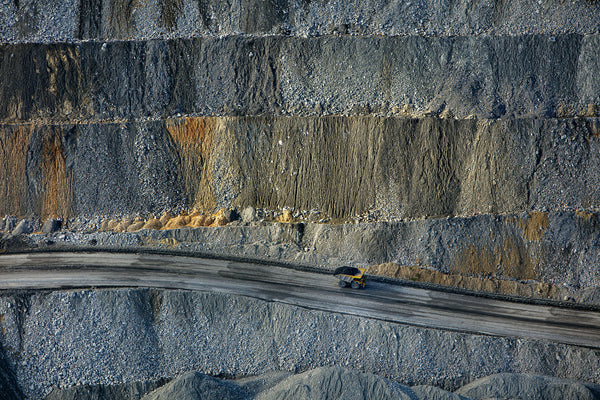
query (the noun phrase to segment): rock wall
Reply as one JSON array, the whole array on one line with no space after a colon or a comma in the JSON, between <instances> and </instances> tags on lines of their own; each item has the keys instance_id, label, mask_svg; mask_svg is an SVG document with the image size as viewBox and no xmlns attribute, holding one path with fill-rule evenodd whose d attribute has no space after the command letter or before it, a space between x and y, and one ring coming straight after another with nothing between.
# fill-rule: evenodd
<instances>
[{"instance_id":1,"label":"rock wall","mask_svg":"<svg viewBox=\"0 0 600 400\"><path fill-rule=\"evenodd\" d=\"M0 213L18 215L36 214L41 216L116 215L123 213L156 212L180 206L210 209L217 207L244 207L317 209L334 218L346 219L372 212L385 219L460 216L466 217L479 214L518 214L534 210L547 211L597 209L600 197L600 121L596 119L509 119L487 120L360 116L284 117L259 116L255 117L196 117L150 121L48 125L8 124L3 126L0 158L7 172L0 182Z\"/></svg>"},{"instance_id":2,"label":"rock wall","mask_svg":"<svg viewBox=\"0 0 600 400\"><path fill-rule=\"evenodd\" d=\"M0 37L0 157L6 172L0 180L0 214L70 216L146 212L179 207L226 205L272 207L317 208L339 219L375 210L384 218L519 213L531 210L596 208L596 151L600 110L599 3L587 0L533 4L521 1L384 2L244 1L80 1L48 5L6 0L2 5Z\"/></svg>"},{"instance_id":3,"label":"rock wall","mask_svg":"<svg viewBox=\"0 0 600 400\"><path fill-rule=\"evenodd\" d=\"M392 261L455 273L550 281L580 290L600 285L598 241L600 96L600 2L592 0L530 2L523 0L316 1L304 0L200 0L152 1L90 0L53 2L0 0L0 215L65 219L155 215L166 210L260 207L266 209L318 210L335 224L260 225L122 234L100 233L80 237L87 243L117 246L173 246L322 265ZM167 291L119 290L3 295L0 299L2 343L25 394L36 398L55 385L151 380L194 368L210 374L255 374L271 369L302 371L322 365L341 365L386 376L407 384L428 383L449 388L495 372L534 372L600 383L597 351L542 342L464 335L330 315L242 298ZM62 239L36 239L46 244L81 234L62 232ZM28 238L6 238L25 247ZM373 219L373 224L338 224ZM13 379L0 374L0 386Z\"/></svg>"},{"instance_id":4,"label":"rock wall","mask_svg":"<svg viewBox=\"0 0 600 400\"><path fill-rule=\"evenodd\" d=\"M179 114L239 116L270 115L437 115L460 118L600 117L600 93L599 35L564 34L555 36L545 35L440 37L407 36L403 37L334 35L309 38L282 36L237 36L163 40L58 43L52 44L0 44L0 96L0 121L7 123L26 123L115 121L174 117Z\"/></svg>"},{"instance_id":5,"label":"rock wall","mask_svg":"<svg viewBox=\"0 0 600 400\"><path fill-rule=\"evenodd\" d=\"M555 1L535 3L525 0L494 1L490 0L424 0L416 2L371 0L331 0L323 1L301 0L236 0L224 2L217 0L140 1L118 0L72 0L55 3L44 3L28 0L3 0L0 16L0 41L17 42L94 40L121 40L196 36L200 35L277 34L312 36L331 34L374 35L392 35L463 36L490 34L499 35L580 33L584 34L599 33L597 18L600 8L595 0L579 0L571 2Z\"/></svg>"},{"instance_id":6,"label":"rock wall","mask_svg":"<svg viewBox=\"0 0 600 400\"><path fill-rule=\"evenodd\" d=\"M600 61L599 2L586 0L537 3L510 1L383 2L293 1L83 1L48 5L5 0L0 17L0 87L0 215L47 218L150 216L170 210L256 207L268 209L318 210L334 223L367 220L405 222L423 218L434 219L436 228L456 233L442 218L450 217L465 229L456 245L431 253L425 245L412 254L436 254L423 258L396 256L407 254L397 240L380 244L382 248L397 247L379 262L402 260L445 271L460 263L463 273L490 274L493 265L515 279L585 275L586 279L568 279L570 285L597 286L598 264L593 240L583 253L574 253L581 245L533 230L523 235L512 227L489 242L470 222L474 216L487 215L484 231L497 229L495 215L503 221L548 213L550 219L574 212L595 217L599 204ZM572 237L589 237L587 225L572 217L573 225L559 224ZM522 242L537 242L539 237L547 246L540 250ZM402 236L402 242L415 242L415 233ZM566 273L549 273L553 267Z\"/></svg>"},{"instance_id":7,"label":"rock wall","mask_svg":"<svg viewBox=\"0 0 600 400\"><path fill-rule=\"evenodd\" d=\"M407 385L429 384L452 390L481 377L500 372L510 372L548 375L596 383L600 382L598 351L542 341L474 335L413 327L336 314L331 314L243 297L184 291L125 289L8 294L0 295L1 340L21 386L28 397L41 398L54 386L71 386L77 384L113 384L131 381L152 381L162 377L172 377L189 370L196 370L210 375L229 376L257 375L271 370L302 372L321 366L335 365L379 375Z\"/></svg>"}]
</instances>

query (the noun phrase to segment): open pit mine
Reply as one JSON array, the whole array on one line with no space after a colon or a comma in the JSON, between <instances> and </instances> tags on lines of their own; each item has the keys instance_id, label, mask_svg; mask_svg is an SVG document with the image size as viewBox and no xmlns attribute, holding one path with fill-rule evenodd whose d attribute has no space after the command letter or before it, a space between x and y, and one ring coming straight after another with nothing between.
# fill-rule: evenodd
<instances>
[{"instance_id":1,"label":"open pit mine","mask_svg":"<svg viewBox=\"0 0 600 400\"><path fill-rule=\"evenodd\" d=\"M258 399L600 399L600 0L561 0L0 0L0 400Z\"/></svg>"}]
</instances>

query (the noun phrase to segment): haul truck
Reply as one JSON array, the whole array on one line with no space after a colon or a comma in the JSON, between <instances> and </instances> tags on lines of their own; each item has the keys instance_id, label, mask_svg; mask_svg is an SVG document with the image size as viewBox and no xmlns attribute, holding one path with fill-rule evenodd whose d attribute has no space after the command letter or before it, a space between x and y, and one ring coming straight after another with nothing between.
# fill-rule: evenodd
<instances>
[{"instance_id":1,"label":"haul truck","mask_svg":"<svg viewBox=\"0 0 600 400\"><path fill-rule=\"evenodd\" d=\"M358 268L347 266L336 268L333 274L339 280L338 285L343 288L350 286L354 289L364 288L366 283L365 268Z\"/></svg>"}]
</instances>

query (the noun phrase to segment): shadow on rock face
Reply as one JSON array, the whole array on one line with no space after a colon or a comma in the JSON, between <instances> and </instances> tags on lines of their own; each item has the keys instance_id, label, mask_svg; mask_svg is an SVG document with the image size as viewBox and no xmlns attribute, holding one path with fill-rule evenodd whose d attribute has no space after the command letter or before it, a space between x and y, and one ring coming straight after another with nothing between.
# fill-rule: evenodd
<instances>
[{"instance_id":1,"label":"shadow on rock face","mask_svg":"<svg viewBox=\"0 0 600 400\"><path fill-rule=\"evenodd\" d=\"M138 400L148 393L165 384L169 380L162 379L157 381L135 382L131 382L115 385L80 385L63 389L54 389L44 400Z\"/></svg>"},{"instance_id":2,"label":"shadow on rock face","mask_svg":"<svg viewBox=\"0 0 600 400\"><path fill-rule=\"evenodd\" d=\"M13 251L27 249L32 247L32 244L28 237L23 235L16 235L7 234L0 237L0 254Z\"/></svg>"},{"instance_id":3,"label":"shadow on rock face","mask_svg":"<svg viewBox=\"0 0 600 400\"><path fill-rule=\"evenodd\" d=\"M25 399L18 384L16 376L8 361L4 348L0 344L0 400L18 400Z\"/></svg>"}]
</instances>

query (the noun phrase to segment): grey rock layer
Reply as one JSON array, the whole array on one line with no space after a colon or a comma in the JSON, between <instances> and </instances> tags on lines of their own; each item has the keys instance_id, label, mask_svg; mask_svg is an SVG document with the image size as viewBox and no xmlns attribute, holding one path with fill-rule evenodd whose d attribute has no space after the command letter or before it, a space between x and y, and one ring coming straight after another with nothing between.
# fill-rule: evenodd
<instances>
[{"instance_id":1,"label":"grey rock layer","mask_svg":"<svg viewBox=\"0 0 600 400\"><path fill-rule=\"evenodd\" d=\"M63 224L62 220L58 219L48 219L43 223L42 227L42 231L44 234L48 234L53 233L58 231L62 228Z\"/></svg>"},{"instance_id":2,"label":"grey rock layer","mask_svg":"<svg viewBox=\"0 0 600 400\"><path fill-rule=\"evenodd\" d=\"M25 234L28 234L32 232L32 228L30 223L29 221L24 219L23 221L22 219L11 233L14 236Z\"/></svg>"},{"instance_id":3,"label":"grey rock layer","mask_svg":"<svg viewBox=\"0 0 600 400\"><path fill-rule=\"evenodd\" d=\"M23 399L23 393L14 370L14 366L6 353L3 343L0 343L0 400L19 400Z\"/></svg>"},{"instance_id":4,"label":"grey rock layer","mask_svg":"<svg viewBox=\"0 0 600 400\"><path fill-rule=\"evenodd\" d=\"M13 229L15 229L18 222L17 218L13 216L5 216L0 224L0 225L2 229L0 230L7 232L12 232Z\"/></svg>"},{"instance_id":5,"label":"grey rock layer","mask_svg":"<svg viewBox=\"0 0 600 400\"><path fill-rule=\"evenodd\" d=\"M0 122L68 122L172 117L179 113L194 115L278 115L369 114L392 115L404 110L413 115L449 113L458 118L473 116L488 118L516 116L575 116L584 110L590 117L600 113L597 109L587 110L600 104L599 35L566 34L557 36L545 35L459 37L440 38L426 37L329 36L313 38L275 36L261 37L239 36L169 40L0 45Z\"/></svg>"},{"instance_id":6,"label":"grey rock layer","mask_svg":"<svg viewBox=\"0 0 600 400\"><path fill-rule=\"evenodd\" d=\"M481 378L462 387L454 393L432 386L422 385L408 387L371 374L350 370L340 367L320 367L306 372L290 376L289 373L272 371L258 376L229 381L214 378L195 372L188 372L174 379L169 383L144 397L144 400L163 397L171 399L225 399L240 400L247 399L250 393L255 400L288 399L322 400L329 399L373 399L452 400L487 399L492 398L534 400L557 399L597 399L599 394L599 385L551 377L526 374L503 373ZM100 385L94 386L84 385L53 391L45 400L100 400L104 399L121 400L138 399L129 396L124 388L148 388L156 384L148 382L119 385ZM259 385L249 392L244 390L260 381L268 386ZM468 398L458 393L468 394Z\"/></svg>"},{"instance_id":7,"label":"grey rock layer","mask_svg":"<svg viewBox=\"0 0 600 400\"><path fill-rule=\"evenodd\" d=\"M302 0L237 0L225 2L214 0L196 1L192 0L139 2L116 0L97 2L89 0L52 3L3 0L0 15L0 42L68 41L94 39L144 39L162 37L185 37L201 35L264 34L280 33L303 36L330 34L455 36L459 35L490 34L509 35L539 33L596 33L599 29L597 22L600 8L595 0L568 2L554 0L541 3L522 0L513 0L500 2L488 1L446 0L440 2L432 0L405 1L349 0L306 1Z\"/></svg>"},{"instance_id":8,"label":"grey rock layer","mask_svg":"<svg viewBox=\"0 0 600 400\"><path fill-rule=\"evenodd\" d=\"M598 385L556 378L525 374L503 373L479 379L460 388L455 394L433 386L423 385L408 387L371 374L350 370L340 367L319 367L306 372L290 376L289 373L272 371L258 376L229 381L214 378L195 372L184 373L165 385L144 397L144 399L166 398L179 400L216 399L244 400L250 395L257 400L284 399L324 400L329 399L374 399L449 400L458 400L503 398L535 400L554 399L598 399ZM94 386L84 385L53 391L45 400L104 400L126 400L139 398L136 393L133 398L128 395L126 388L147 388L157 384L153 382L118 385L100 385ZM252 386L259 381L267 383L267 387L259 387L247 392L248 385ZM457 393L468 393L470 397L466 397Z\"/></svg>"},{"instance_id":9,"label":"grey rock layer","mask_svg":"<svg viewBox=\"0 0 600 400\"><path fill-rule=\"evenodd\" d=\"M428 384L452 391L475 379L501 372L523 372L600 383L600 353L589 349L532 340L473 335L399 325L342 315L325 313L249 298L207 293L161 290L119 289L10 294L0 296L0 314L5 315L0 324L1 340L21 386L28 397L41 398L54 386L82 384L112 384L177 376L183 371L196 370L204 374L232 376L257 375L271 370L306 371L322 366L336 365L375 374L408 385Z\"/></svg>"}]
</instances>

